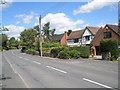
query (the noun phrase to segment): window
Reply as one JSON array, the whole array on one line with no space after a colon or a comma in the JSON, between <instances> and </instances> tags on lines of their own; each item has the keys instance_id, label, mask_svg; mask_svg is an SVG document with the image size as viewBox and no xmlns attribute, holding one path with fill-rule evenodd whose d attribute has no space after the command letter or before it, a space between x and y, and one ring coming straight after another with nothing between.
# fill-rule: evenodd
<instances>
[{"instance_id":1,"label":"window","mask_svg":"<svg viewBox=\"0 0 120 90\"><path fill-rule=\"evenodd\" d=\"M78 43L79 39L74 39L74 43Z\"/></svg>"},{"instance_id":2,"label":"window","mask_svg":"<svg viewBox=\"0 0 120 90\"><path fill-rule=\"evenodd\" d=\"M111 38L111 32L104 32L104 38Z\"/></svg>"},{"instance_id":3,"label":"window","mask_svg":"<svg viewBox=\"0 0 120 90\"><path fill-rule=\"evenodd\" d=\"M89 41L90 40L90 36L85 36L86 41Z\"/></svg>"}]
</instances>

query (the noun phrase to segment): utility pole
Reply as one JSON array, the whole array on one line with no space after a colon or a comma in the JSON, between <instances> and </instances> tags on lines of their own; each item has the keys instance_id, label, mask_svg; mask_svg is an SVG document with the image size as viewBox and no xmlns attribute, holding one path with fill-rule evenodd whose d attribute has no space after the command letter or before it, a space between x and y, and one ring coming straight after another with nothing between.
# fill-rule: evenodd
<instances>
[{"instance_id":1,"label":"utility pole","mask_svg":"<svg viewBox=\"0 0 120 90\"><path fill-rule=\"evenodd\" d=\"M42 58L42 39L41 26L41 16L40 14L39 21L39 27L40 39L40 54Z\"/></svg>"}]
</instances>

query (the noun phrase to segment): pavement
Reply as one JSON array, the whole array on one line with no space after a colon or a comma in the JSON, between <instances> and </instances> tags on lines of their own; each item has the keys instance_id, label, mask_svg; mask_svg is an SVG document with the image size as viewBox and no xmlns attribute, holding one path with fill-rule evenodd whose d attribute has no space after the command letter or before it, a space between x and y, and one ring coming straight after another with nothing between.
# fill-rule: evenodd
<instances>
[{"instance_id":1,"label":"pavement","mask_svg":"<svg viewBox=\"0 0 120 90\"><path fill-rule=\"evenodd\" d=\"M2 75L3 73L5 77L9 77L6 79L1 81L5 89L6 88L50 88L108 88L113 90L114 89L118 88L118 63L117 61L113 62L112 61L92 60L93 59L87 60L80 59L78 60L73 60L75 59L69 60L57 59L41 57L37 56L27 55L29 54L20 53L20 50L10 50L12 51L7 51L3 52L2 57L2 71L3 69Z\"/></svg>"}]
</instances>

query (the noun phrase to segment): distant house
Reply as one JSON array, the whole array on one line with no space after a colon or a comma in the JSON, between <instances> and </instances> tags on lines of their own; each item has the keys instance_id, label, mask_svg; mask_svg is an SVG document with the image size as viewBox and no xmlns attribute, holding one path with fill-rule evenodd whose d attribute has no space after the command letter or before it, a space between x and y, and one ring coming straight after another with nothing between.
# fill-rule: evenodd
<instances>
[{"instance_id":1,"label":"distant house","mask_svg":"<svg viewBox=\"0 0 120 90\"><path fill-rule=\"evenodd\" d=\"M104 28L99 30L94 38L91 43L91 54L96 55L100 55L101 54L100 49L100 41L103 40L116 40L118 42L119 46L120 49L120 33L118 33L118 26L116 25L111 25L107 24L107 26L106 24Z\"/></svg>"},{"instance_id":2,"label":"distant house","mask_svg":"<svg viewBox=\"0 0 120 90\"><path fill-rule=\"evenodd\" d=\"M51 41L54 42L58 43L62 45L67 45L67 40L68 36L66 31L65 33L61 34L58 34L51 37Z\"/></svg>"},{"instance_id":3,"label":"distant house","mask_svg":"<svg viewBox=\"0 0 120 90\"><path fill-rule=\"evenodd\" d=\"M82 40L82 45L85 46L89 46L91 42L100 28L101 27L98 27L86 26L84 33L83 31Z\"/></svg>"},{"instance_id":4,"label":"distant house","mask_svg":"<svg viewBox=\"0 0 120 90\"><path fill-rule=\"evenodd\" d=\"M77 31L72 31L67 40L67 45L70 46L80 46L81 45L81 41L82 35L84 31L85 30L79 30Z\"/></svg>"},{"instance_id":5,"label":"distant house","mask_svg":"<svg viewBox=\"0 0 120 90\"><path fill-rule=\"evenodd\" d=\"M67 38L68 44L66 45L73 46L82 46L80 45L85 46L89 46L92 40L100 28L98 27L87 26L86 28L82 30L74 31L69 35L68 40Z\"/></svg>"}]
</instances>

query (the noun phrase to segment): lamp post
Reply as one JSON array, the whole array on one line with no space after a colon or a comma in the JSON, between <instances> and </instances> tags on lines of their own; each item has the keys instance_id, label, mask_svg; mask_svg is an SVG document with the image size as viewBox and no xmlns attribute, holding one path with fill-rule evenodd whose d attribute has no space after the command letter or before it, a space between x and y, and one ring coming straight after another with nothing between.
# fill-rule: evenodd
<instances>
[{"instance_id":1,"label":"lamp post","mask_svg":"<svg viewBox=\"0 0 120 90\"><path fill-rule=\"evenodd\" d=\"M41 26L41 16L40 14L39 21L39 28L40 40L40 54L42 58L42 39Z\"/></svg>"}]
</instances>

